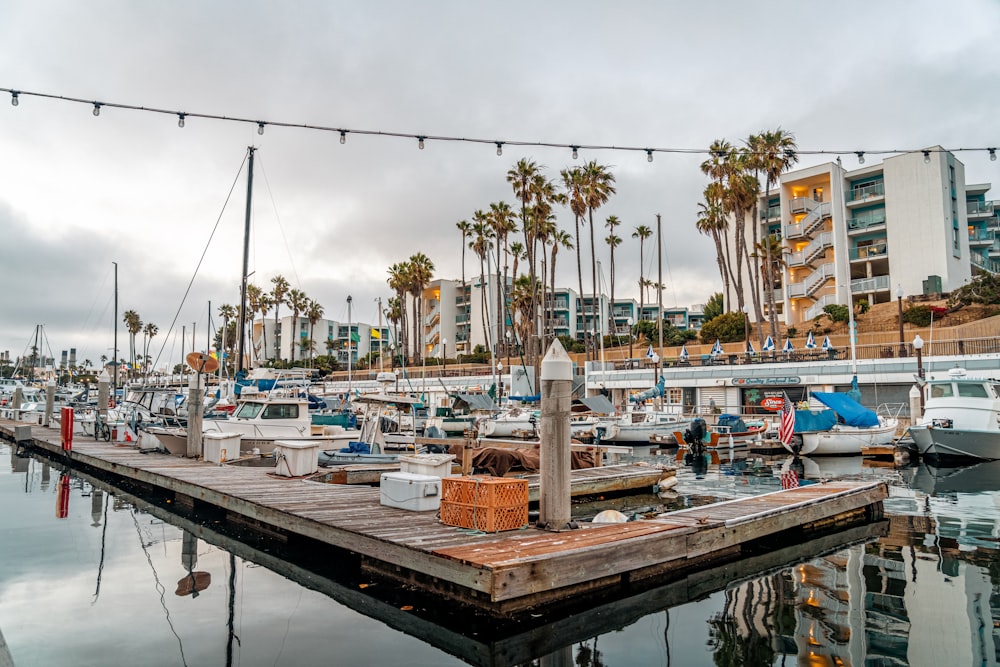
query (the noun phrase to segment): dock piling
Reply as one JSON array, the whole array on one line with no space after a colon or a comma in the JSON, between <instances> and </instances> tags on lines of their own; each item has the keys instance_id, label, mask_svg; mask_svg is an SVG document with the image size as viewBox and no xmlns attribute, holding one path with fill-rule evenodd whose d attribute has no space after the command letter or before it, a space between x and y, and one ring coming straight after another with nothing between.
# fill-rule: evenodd
<instances>
[{"instance_id":1,"label":"dock piling","mask_svg":"<svg viewBox=\"0 0 1000 667\"><path fill-rule=\"evenodd\" d=\"M190 379L189 384L189 396L187 401L188 411L186 455L189 458L196 458L202 455L202 392L200 382L201 373L196 371Z\"/></svg>"},{"instance_id":2,"label":"dock piling","mask_svg":"<svg viewBox=\"0 0 1000 667\"><path fill-rule=\"evenodd\" d=\"M571 492L570 488L571 454L571 438L570 421L572 385L572 362L560 343L557 339L552 343L541 364L540 481L539 509L540 513L538 527L557 531L575 527L571 522Z\"/></svg>"},{"instance_id":3,"label":"dock piling","mask_svg":"<svg viewBox=\"0 0 1000 667\"><path fill-rule=\"evenodd\" d=\"M41 425L46 427L50 426L50 422L54 407L54 401L56 386L55 380L50 379L46 384L46 398L44 416L43 414Z\"/></svg>"}]
</instances>

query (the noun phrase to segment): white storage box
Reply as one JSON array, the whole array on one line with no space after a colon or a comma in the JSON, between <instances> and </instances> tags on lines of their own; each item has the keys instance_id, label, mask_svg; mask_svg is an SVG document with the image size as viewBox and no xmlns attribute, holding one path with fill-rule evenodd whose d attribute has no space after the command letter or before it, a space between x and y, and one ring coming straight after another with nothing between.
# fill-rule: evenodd
<instances>
[{"instance_id":1,"label":"white storage box","mask_svg":"<svg viewBox=\"0 0 1000 667\"><path fill-rule=\"evenodd\" d=\"M412 455L399 456L401 472L422 475L432 476L440 478L451 476L452 462L455 456L451 454L416 454Z\"/></svg>"},{"instance_id":2,"label":"white storage box","mask_svg":"<svg viewBox=\"0 0 1000 667\"><path fill-rule=\"evenodd\" d=\"M203 460L207 462L222 463L239 457L242 435L238 433L222 432L208 432L203 435Z\"/></svg>"},{"instance_id":3,"label":"white storage box","mask_svg":"<svg viewBox=\"0 0 1000 667\"><path fill-rule=\"evenodd\" d=\"M274 455L276 460L276 474L280 476L296 477L315 473L318 469L319 442L295 441L275 441Z\"/></svg>"},{"instance_id":4,"label":"white storage box","mask_svg":"<svg viewBox=\"0 0 1000 667\"><path fill-rule=\"evenodd\" d=\"M382 505L414 511L429 511L439 509L441 496L441 481L440 477L402 472L382 473L380 480L380 501Z\"/></svg>"}]
</instances>

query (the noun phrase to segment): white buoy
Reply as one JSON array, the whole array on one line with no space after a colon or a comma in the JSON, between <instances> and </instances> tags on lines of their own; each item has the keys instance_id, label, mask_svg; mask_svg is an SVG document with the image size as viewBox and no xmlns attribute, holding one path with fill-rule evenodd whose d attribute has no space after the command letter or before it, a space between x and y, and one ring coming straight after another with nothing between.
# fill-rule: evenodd
<instances>
[{"instance_id":1,"label":"white buoy","mask_svg":"<svg viewBox=\"0 0 1000 667\"><path fill-rule=\"evenodd\" d=\"M624 514L616 510L608 509L610 510L605 510L596 515L591 523L604 524L624 523L628 522L628 517Z\"/></svg>"}]
</instances>

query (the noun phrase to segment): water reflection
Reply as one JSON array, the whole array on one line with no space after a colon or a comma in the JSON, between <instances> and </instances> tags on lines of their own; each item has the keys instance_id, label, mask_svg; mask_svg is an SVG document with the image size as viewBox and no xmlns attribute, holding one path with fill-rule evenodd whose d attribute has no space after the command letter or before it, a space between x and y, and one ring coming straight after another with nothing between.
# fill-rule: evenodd
<instances>
[{"instance_id":1,"label":"water reflection","mask_svg":"<svg viewBox=\"0 0 1000 667\"><path fill-rule=\"evenodd\" d=\"M809 482L838 476L882 478L894 484L884 519L801 541L788 533L756 545L737 560L671 578L668 572L654 587L638 581L632 594L591 598L582 606L494 622L365 574L357 558L310 543L298 546L249 532L220 515L186 514L155 498L146 499L92 477L10 452L10 468L0 471L0 503L7 509L0 527L0 620L9 648L0 634L0 665L97 664L380 664L567 665L946 664L998 664L994 618L999 618L1000 475L995 464L948 470L919 465L901 470L866 467L860 459L775 458L766 460L709 461L704 468L681 467L679 485L667 499L653 494L593 502L640 515L746 494L778 490L780 472L796 465ZM60 473L56 484L49 484L50 466ZM45 619L63 631L47 633Z\"/></svg>"}]
</instances>

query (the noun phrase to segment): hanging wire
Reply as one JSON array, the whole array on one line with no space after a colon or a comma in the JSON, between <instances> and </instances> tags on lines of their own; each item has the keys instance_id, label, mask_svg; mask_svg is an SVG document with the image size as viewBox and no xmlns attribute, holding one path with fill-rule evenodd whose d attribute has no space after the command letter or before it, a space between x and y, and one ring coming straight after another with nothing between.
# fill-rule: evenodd
<instances>
[{"instance_id":1,"label":"hanging wire","mask_svg":"<svg viewBox=\"0 0 1000 667\"><path fill-rule=\"evenodd\" d=\"M213 114L80 98L55 94L0 87L0 91L11 94L11 103L17 107L21 98L28 96L84 104L96 111L101 108L113 108L162 114L178 119L178 125L187 119L202 119L235 122L256 126L258 134L263 134L265 126L305 129L338 133L341 143L345 142L347 133L417 140L420 148L428 141L473 143L493 145L499 149L500 145L571 149L574 159L580 150L603 151L621 151L645 153L648 161L652 161L653 153L705 155L713 152L707 148L662 147L552 142L548 141L529 141L510 139L464 137L445 135L435 135L367 129L358 129L314 124L267 120L259 118ZM993 160L997 146L931 149L918 148L914 149L797 149L791 154L806 155L855 155L862 159L864 155L886 155L931 152L988 152Z\"/></svg>"}]
</instances>

